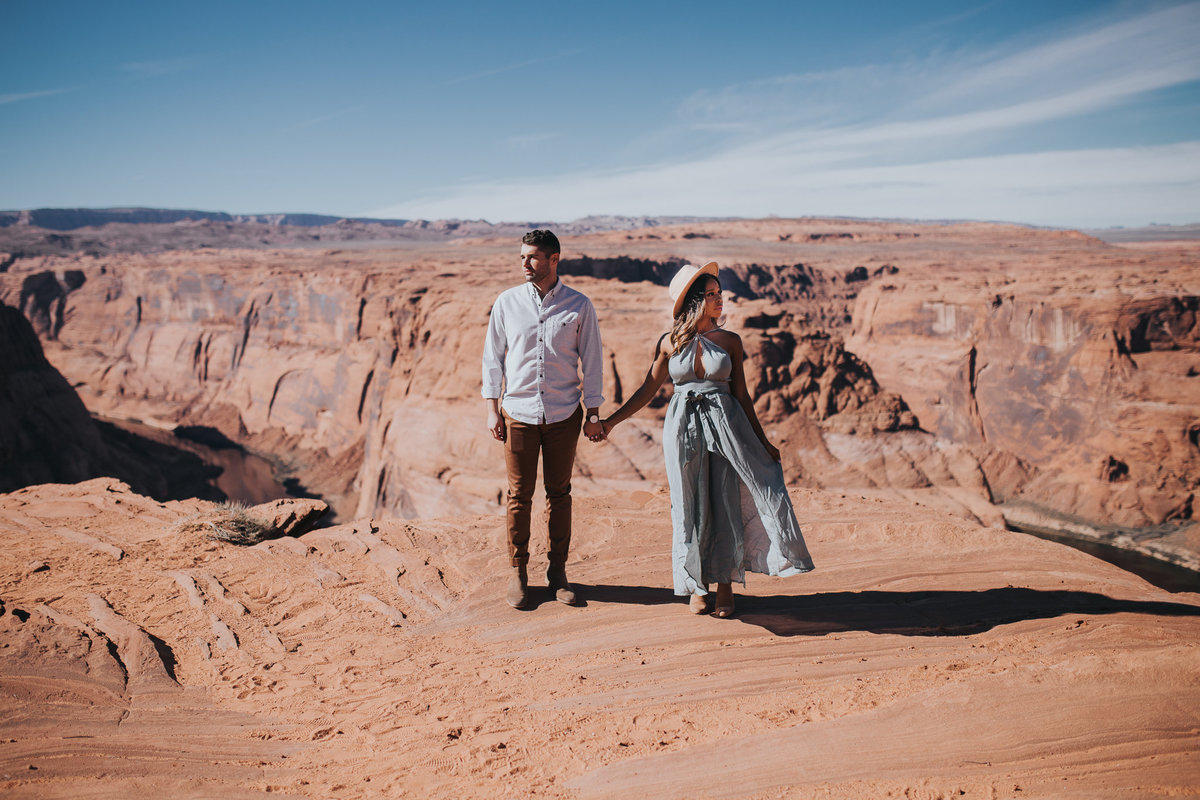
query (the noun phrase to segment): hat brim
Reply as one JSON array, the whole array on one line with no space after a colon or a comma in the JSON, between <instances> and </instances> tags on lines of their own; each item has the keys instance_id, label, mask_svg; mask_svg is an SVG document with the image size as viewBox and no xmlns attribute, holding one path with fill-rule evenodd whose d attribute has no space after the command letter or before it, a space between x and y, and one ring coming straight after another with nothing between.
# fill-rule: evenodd
<instances>
[{"instance_id":1,"label":"hat brim","mask_svg":"<svg viewBox=\"0 0 1200 800\"><path fill-rule=\"evenodd\" d=\"M698 269L696 273L691 276L682 287L674 302L672 313L672 319L679 314L688 293L695 282L703 276L708 276L717 277L719 270L718 262L713 261L707 263Z\"/></svg>"}]
</instances>

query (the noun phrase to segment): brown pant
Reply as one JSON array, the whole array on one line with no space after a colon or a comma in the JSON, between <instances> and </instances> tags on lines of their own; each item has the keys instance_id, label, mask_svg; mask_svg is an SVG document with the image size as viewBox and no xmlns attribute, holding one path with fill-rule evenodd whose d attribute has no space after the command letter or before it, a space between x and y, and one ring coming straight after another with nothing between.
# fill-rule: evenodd
<instances>
[{"instance_id":1,"label":"brown pant","mask_svg":"<svg viewBox=\"0 0 1200 800\"><path fill-rule=\"evenodd\" d=\"M507 514L509 552L512 566L526 565L529 558L530 521L532 502L536 481L539 453L543 454L543 480L547 501L547 521L549 533L549 558L552 563L566 563L571 535L571 480L576 449L582 425L583 411L581 407L568 419L553 424L529 424L514 420L506 414L505 456L508 475Z\"/></svg>"}]
</instances>

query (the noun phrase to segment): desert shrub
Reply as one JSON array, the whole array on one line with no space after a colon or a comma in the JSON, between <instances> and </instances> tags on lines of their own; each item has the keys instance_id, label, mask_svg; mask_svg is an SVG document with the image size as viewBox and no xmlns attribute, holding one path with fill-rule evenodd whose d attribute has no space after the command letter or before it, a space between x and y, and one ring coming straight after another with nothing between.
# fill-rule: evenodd
<instances>
[{"instance_id":1,"label":"desert shrub","mask_svg":"<svg viewBox=\"0 0 1200 800\"><path fill-rule=\"evenodd\" d=\"M212 539L245 546L253 545L277 535L271 525L247 513L247 507L239 503L225 502L210 510L198 513L177 523L176 530L181 533L201 533Z\"/></svg>"}]
</instances>

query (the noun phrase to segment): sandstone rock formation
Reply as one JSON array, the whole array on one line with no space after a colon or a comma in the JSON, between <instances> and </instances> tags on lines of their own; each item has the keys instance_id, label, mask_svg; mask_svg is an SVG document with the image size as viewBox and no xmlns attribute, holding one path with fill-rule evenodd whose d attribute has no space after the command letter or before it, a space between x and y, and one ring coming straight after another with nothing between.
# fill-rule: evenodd
<instances>
[{"instance_id":1,"label":"sandstone rock formation","mask_svg":"<svg viewBox=\"0 0 1200 800\"><path fill-rule=\"evenodd\" d=\"M0 497L0 789L5 797L130 797L487 798L521 795L556 798L797 796L865 800L887 797L1086 797L1187 795L1198 783L1195 648L1200 631L1200 594L1168 594L1113 566L1061 545L979 526L908 502L798 488L791 493L818 569L784 580L751 575L731 621L691 615L669 589L670 502L664 492L631 491L577 500L572 577L588 606L574 609L552 601L536 578L537 607L518 613L502 601L506 557L494 515L423 520L367 519L244 548L178 532L178 521L213 508L202 501L155 503L111 479L30 487Z\"/></svg>"},{"instance_id":2,"label":"sandstone rock formation","mask_svg":"<svg viewBox=\"0 0 1200 800\"><path fill-rule=\"evenodd\" d=\"M7 275L13 291L52 349L64 359L92 408L106 415L213 427L234 440L292 463L302 483L328 500L345 516L386 512L408 517L436 516L450 509L484 512L498 507L504 479L493 445L478 428L454 423L478 416L478 361L487 311L494 296L512 280L502 273L503 255L486 255L495 268L482 275L468 263L444 262L434 277L412 265L381 270L376 253L203 253L76 260L60 274L19 264ZM755 311L763 302L747 300L747 345L757 371L750 377L767 421L781 421L793 413L810 414L834 433L863 435L915 427L900 398L880 393L867 367L822 334L807 327L808 316ZM604 314L621 315L623 326L606 324L610 390L634 383L660 324L661 289L582 279ZM615 455L586 447L581 457L584 489L663 477L656 416L641 419L639 440L614 442ZM885 470L854 473L851 485L890 485ZM828 469L808 469L812 485L828 485ZM820 447L826 465L839 459ZM924 478L907 483L927 487L935 484Z\"/></svg>"},{"instance_id":3,"label":"sandstone rock formation","mask_svg":"<svg viewBox=\"0 0 1200 800\"><path fill-rule=\"evenodd\" d=\"M312 530L329 509L327 504L319 500L290 498L282 498L246 509L248 514L261 519L269 526L273 537L290 536L299 536Z\"/></svg>"},{"instance_id":4,"label":"sandstone rock formation","mask_svg":"<svg viewBox=\"0 0 1200 800\"><path fill-rule=\"evenodd\" d=\"M751 575L733 622L690 616L668 591L670 522L660 443L662 397L602 445L580 444L571 575L588 607L543 602L525 614L503 604L502 471L498 446L482 429L478 357L491 300L519 279L512 237L443 239L405 248L199 250L165 253L147 232L146 253L15 255L0 260L0 413L0 448L36 482L86 477L36 463L41 449L78 464L96 452L134 454L165 476L151 445L231 444L272 457L282 475L329 501L341 525L243 548L182 531L181 522L215 511L205 500L153 501L114 479L27 486L0 497L0 791L7 796L113 796L496 797L514 792L550 797L691 796L764 797L786 792L826 798L1185 795L1198 784L1194 652L1200 594L1159 590L1127 572L1060 545L995 528L1005 523L1111 531L1119 544L1166 558L1200 549L1191 503L1197 479L1199 249L1194 245L1110 246L1077 234L996 226L798 220L691 223L567 238L567 264L590 265L565 279L594 298L604 328L606 393L618 402L638 384L667 321L662 276L683 261L720 260L729 284L728 323L746 342L749 381L768 434L778 444L817 571L781 581ZM95 413L161 432L92 423L79 401ZM347 224L346 237L375 235Z\"/></svg>"},{"instance_id":5,"label":"sandstone rock formation","mask_svg":"<svg viewBox=\"0 0 1200 800\"><path fill-rule=\"evenodd\" d=\"M41 344L31 325L19 310L0 303L0 466L0 491L10 491L30 484L54 482L75 482L96 476L104 460L105 446L83 403L61 374L45 359Z\"/></svg>"},{"instance_id":6,"label":"sandstone rock formation","mask_svg":"<svg viewBox=\"0 0 1200 800\"><path fill-rule=\"evenodd\" d=\"M72 386L45 358L42 346L29 321L18 309L0 303L0 491L8 491L32 484L47 482L73 482L106 475L120 478L157 499L188 497L220 499L225 496L211 481L219 472L187 448L169 440L153 440L110 423L93 419ZM33 314L44 332L51 335L61 325L62 295L48 290L42 293L45 304L30 303L30 308L53 309L55 314ZM56 282L39 280L33 282L41 288Z\"/></svg>"},{"instance_id":7,"label":"sandstone rock formation","mask_svg":"<svg viewBox=\"0 0 1200 800\"><path fill-rule=\"evenodd\" d=\"M1129 258L1094 245L1092 258L1075 268L1064 253L1054 258L1065 266L1051 272L1027 268L1028 254L999 258L985 269L963 266L946 275L906 273L889 287L870 285L859 298L849 346L872 363L883 381L901 392L927 428L945 438L971 445L982 461L997 502L1029 504L1066 515L1132 529L1191 519L1193 498L1200 483L1200 387L1199 254L1194 250L1181 258Z\"/></svg>"},{"instance_id":8,"label":"sandstone rock formation","mask_svg":"<svg viewBox=\"0 0 1200 800\"><path fill-rule=\"evenodd\" d=\"M911 497L989 524L1004 524L995 500L1013 520L1027 513L1159 537L1188 522L1198 474L1195 303L1200 272L1194 246L1118 247L1075 233L978 224L936 225L830 220L696 222L565 238L564 275L594 299L604 328L607 394L616 402L638 385L666 319L664 283L680 262L720 261L729 291L729 325L742 333L750 360L749 380L770 435L783 442L787 475L804 486L902 489ZM514 237L450 239L402 249L200 250L185 252L15 259L0 279L0 297L24 310L46 342L48 355L78 389L89 409L108 416L204 426L276 460L288 476L330 502L341 519L386 512L412 518L497 510L505 484L496 446L481 429L477 363L488 309L497 292L519 280L512 259ZM585 495L663 479L657 410L651 408L602 447L582 447L576 491Z\"/></svg>"}]
</instances>

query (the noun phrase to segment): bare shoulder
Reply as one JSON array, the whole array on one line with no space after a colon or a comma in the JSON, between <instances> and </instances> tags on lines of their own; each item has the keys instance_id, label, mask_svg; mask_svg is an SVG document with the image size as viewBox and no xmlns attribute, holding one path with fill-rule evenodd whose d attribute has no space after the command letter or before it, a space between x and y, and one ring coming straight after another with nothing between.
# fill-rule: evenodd
<instances>
[{"instance_id":1,"label":"bare shoulder","mask_svg":"<svg viewBox=\"0 0 1200 800\"><path fill-rule=\"evenodd\" d=\"M727 351L732 354L736 353L741 354L743 350L741 337L738 334L722 328L718 328L707 333L706 336L713 342Z\"/></svg>"},{"instance_id":2,"label":"bare shoulder","mask_svg":"<svg viewBox=\"0 0 1200 800\"><path fill-rule=\"evenodd\" d=\"M659 337L656 343L653 358L656 360L661 357L670 355L670 351L669 332L665 332Z\"/></svg>"}]
</instances>

